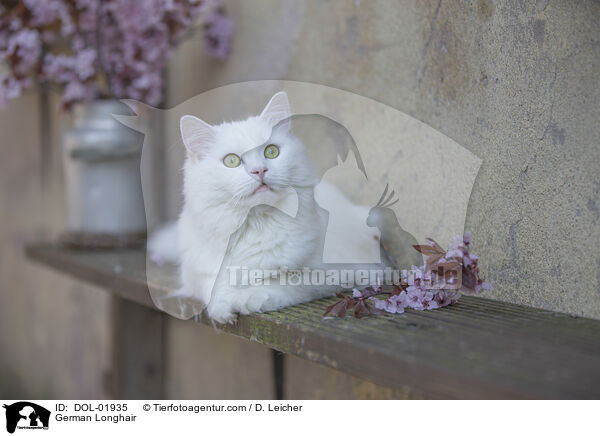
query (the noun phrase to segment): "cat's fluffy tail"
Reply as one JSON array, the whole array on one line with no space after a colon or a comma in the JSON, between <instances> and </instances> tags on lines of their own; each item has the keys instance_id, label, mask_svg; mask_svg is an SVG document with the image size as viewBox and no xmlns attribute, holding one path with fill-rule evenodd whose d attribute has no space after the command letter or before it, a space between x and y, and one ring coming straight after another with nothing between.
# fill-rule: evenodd
<instances>
[{"instance_id":1,"label":"cat's fluffy tail","mask_svg":"<svg viewBox=\"0 0 600 436\"><path fill-rule=\"evenodd\" d=\"M155 263L179 263L178 228L176 220L167 223L160 227L151 234L148 240L147 245L148 254Z\"/></svg>"}]
</instances>

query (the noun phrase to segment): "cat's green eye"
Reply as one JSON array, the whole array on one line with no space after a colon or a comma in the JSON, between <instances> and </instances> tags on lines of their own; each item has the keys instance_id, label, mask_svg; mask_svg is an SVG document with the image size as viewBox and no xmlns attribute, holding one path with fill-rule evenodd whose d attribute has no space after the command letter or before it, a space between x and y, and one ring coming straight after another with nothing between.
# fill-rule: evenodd
<instances>
[{"instance_id":1,"label":"cat's green eye","mask_svg":"<svg viewBox=\"0 0 600 436\"><path fill-rule=\"evenodd\" d=\"M239 166L241 162L241 160L239 156L233 153L230 153L225 156L223 160L224 165L230 168L234 168Z\"/></svg>"},{"instance_id":2,"label":"cat's green eye","mask_svg":"<svg viewBox=\"0 0 600 436\"><path fill-rule=\"evenodd\" d=\"M264 156L269 159L272 159L277 158L280 152L279 149L276 145L272 144L270 144L265 148L264 152Z\"/></svg>"}]
</instances>

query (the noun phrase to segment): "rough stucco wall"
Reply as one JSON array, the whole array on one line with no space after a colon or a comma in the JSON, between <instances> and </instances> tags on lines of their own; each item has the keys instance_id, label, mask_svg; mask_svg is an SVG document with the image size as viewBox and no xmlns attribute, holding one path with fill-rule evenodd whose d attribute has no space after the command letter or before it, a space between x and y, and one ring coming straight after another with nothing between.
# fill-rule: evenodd
<instances>
[{"instance_id":1,"label":"rough stucco wall","mask_svg":"<svg viewBox=\"0 0 600 436\"><path fill-rule=\"evenodd\" d=\"M484 273L497 288L489 297L600 319L600 259L597 248L600 242L599 212L600 198L600 114L598 81L600 74L600 3L591 1L415 1L330 1L278 2L265 0L251 3L230 0L229 10L237 24L233 58L225 64L205 58L198 41L191 41L175 56L170 74L170 105L175 105L203 91L229 83L258 79L284 79L320 83L364 95L407 113L447 135L484 160L470 202L466 226L473 231Z\"/></svg>"},{"instance_id":2,"label":"rough stucco wall","mask_svg":"<svg viewBox=\"0 0 600 436\"><path fill-rule=\"evenodd\" d=\"M425 64L454 55L465 58L461 65L448 64L449 75L459 78L452 93L443 80L446 73L429 67L421 77L432 89L432 99L416 109L432 124L481 157L484 161L472 195L467 222L479 241L479 250L489 277L498 291L491 297L585 316L600 317L598 244L600 240L597 203L600 195L600 141L598 91L600 56L597 21L600 16L600 5L596 2L528 2L527 9L519 4L483 2L460 14L445 4L431 13L431 42L424 53Z\"/></svg>"}]
</instances>

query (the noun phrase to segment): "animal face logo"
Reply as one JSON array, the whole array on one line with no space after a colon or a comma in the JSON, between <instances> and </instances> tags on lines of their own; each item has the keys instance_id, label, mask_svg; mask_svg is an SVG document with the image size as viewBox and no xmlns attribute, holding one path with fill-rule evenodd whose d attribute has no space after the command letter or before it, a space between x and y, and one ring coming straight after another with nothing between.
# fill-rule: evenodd
<instances>
[{"instance_id":1,"label":"animal face logo","mask_svg":"<svg viewBox=\"0 0 600 436\"><path fill-rule=\"evenodd\" d=\"M23 402L17 402L10 405L4 405L6 417L6 429L10 434L14 433L17 428L22 429L47 429L49 426L49 421L51 412L43 407L31 402L21 401Z\"/></svg>"}]
</instances>

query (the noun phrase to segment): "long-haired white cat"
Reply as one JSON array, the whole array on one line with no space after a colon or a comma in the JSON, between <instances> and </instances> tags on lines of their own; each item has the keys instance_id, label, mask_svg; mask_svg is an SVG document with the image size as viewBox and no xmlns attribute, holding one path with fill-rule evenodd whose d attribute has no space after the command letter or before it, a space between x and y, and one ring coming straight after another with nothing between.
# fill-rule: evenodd
<instances>
[{"instance_id":1,"label":"long-haired white cat","mask_svg":"<svg viewBox=\"0 0 600 436\"><path fill-rule=\"evenodd\" d=\"M182 138L187 150L184 172L184 205L176 226L178 244L173 244L175 239L171 231L159 231L149 240L148 251L179 263L182 288L176 293L177 297L189 297L200 301L211 318L218 322L231 322L238 313L244 314L273 310L332 294L340 286L282 285L282 269L296 269L322 267L324 233L327 226L327 216L314 200L314 188L319 183L302 142L291 133L289 119L291 115L287 94L281 91L272 97L260 115L245 120L212 126L188 114L181 118L180 125ZM373 239L379 236L378 229L366 227L364 234L346 235L346 246L335 247L343 254L351 250L365 250L373 246ZM232 272L239 273L241 269L270 271L268 283L252 286L232 280ZM333 186L321 191L327 193L329 204L344 204L346 209L362 208L351 203ZM369 212L361 209L360 216L367 216Z\"/></svg>"}]
</instances>

